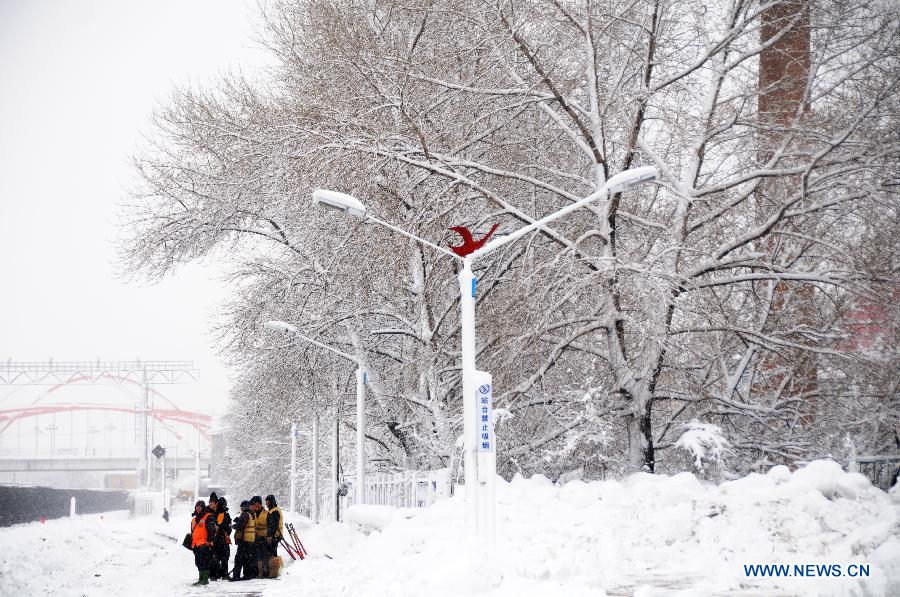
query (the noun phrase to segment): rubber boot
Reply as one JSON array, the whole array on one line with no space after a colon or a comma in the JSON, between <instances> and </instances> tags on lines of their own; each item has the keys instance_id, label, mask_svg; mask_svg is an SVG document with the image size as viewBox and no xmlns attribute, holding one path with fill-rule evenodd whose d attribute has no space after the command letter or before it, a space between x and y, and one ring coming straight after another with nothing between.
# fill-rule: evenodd
<instances>
[{"instance_id":1,"label":"rubber boot","mask_svg":"<svg viewBox=\"0 0 900 597\"><path fill-rule=\"evenodd\" d=\"M198 571L198 579L196 582L192 583L192 586L197 586L201 584L202 584L203 576L203 571Z\"/></svg>"},{"instance_id":2,"label":"rubber boot","mask_svg":"<svg viewBox=\"0 0 900 597\"><path fill-rule=\"evenodd\" d=\"M201 585L207 585L209 584L209 580L210 574L208 570L201 572L201 579L199 583Z\"/></svg>"}]
</instances>

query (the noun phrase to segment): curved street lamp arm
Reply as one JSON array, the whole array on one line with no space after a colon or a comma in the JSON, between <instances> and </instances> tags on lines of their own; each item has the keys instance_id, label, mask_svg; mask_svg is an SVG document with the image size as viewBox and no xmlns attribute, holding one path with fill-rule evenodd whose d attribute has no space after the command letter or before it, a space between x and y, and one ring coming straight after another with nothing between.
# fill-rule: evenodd
<instances>
[{"instance_id":1,"label":"curved street lamp arm","mask_svg":"<svg viewBox=\"0 0 900 597\"><path fill-rule=\"evenodd\" d=\"M601 197L608 192L616 193L641 183L655 180L658 176L657 170L651 166L647 166L624 171L612 177L598 190L584 198L524 227L517 230L508 235L500 237L488 242L482 247L471 254L473 259L486 255L499 247L514 241L531 232L540 228L562 216L579 209Z\"/></svg>"},{"instance_id":2,"label":"curved street lamp arm","mask_svg":"<svg viewBox=\"0 0 900 597\"><path fill-rule=\"evenodd\" d=\"M432 248L450 257L460 261L463 261L462 257L443 247L417 236L402 229L377 218L367 213L365 218L390 229L391 230Z\"/></svg>"},{"instance_id":3,"label":"curved street lamp arm","mask_svg":"<svg viewBox=\"0 0 900 597\"><path fill-rule=\"evenodd\" d=\"M361 361L357 358L309 337L301 333L296 326L279 320L273 320L264 322L264 327L275 331L279 331L291 333L307 342L336 354L357 364L358 367L362 367Z\"/></svg>"}]
</instances>

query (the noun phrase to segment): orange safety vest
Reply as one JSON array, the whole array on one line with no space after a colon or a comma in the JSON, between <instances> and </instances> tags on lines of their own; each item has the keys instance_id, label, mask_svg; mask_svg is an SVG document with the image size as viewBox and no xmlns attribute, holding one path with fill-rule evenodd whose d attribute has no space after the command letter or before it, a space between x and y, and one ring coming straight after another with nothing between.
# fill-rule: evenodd
<instances>
[{"instance_id":1,"label":"orange safety vest","mask_svg":"<svg viewBox=\"0 0 900 597\"><path fill-rule=\"evenodd\" d=\"M196 548L198 546L208 543L209 539L207 535L206 520L210 514L207 511L203 516L198 523L195 516L191 518L192 540L192 547Z\"/></svg>"}]
</instances>

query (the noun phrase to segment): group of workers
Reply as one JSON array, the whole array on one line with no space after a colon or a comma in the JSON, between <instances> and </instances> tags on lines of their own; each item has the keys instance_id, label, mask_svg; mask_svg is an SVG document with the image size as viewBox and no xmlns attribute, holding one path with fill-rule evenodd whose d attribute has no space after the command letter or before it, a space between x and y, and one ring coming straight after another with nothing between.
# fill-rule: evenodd
<instances>
[{"instance_id":1,"label":"group of workers","mask_svg":"<svg viewBox=\"0 0 900 597\"><path fill-rule=\"evenodd\" d=\"M191 546L200 578L194 585L206 585L211 580L223 579L231 581L276 577L280 566L277 550L283 536L284 522L282 513L273 495L267 495L263 509L263 499L259 496L240 502L241 513L233 520L230 515L226 498L219 498L214 491L210 496L208 504L201 500L196 502L191 522ZM237 550L235 554L233 571L229 571L231 537L232 529Z\"/></svg>"}]
</instances>

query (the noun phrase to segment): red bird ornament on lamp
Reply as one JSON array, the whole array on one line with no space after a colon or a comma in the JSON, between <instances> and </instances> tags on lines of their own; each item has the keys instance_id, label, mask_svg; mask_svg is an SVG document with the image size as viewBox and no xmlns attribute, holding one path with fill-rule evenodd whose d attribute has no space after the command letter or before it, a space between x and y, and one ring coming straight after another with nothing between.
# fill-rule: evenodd
<instances>
[{"instance_id":1,"label":"red bird ornament on lamp","mask_svg":"<svg viewBox=\"0 0 900 597\"><path fill-rule=\"evenodd\" d=\"M463 240L463 244L459 246L450 246L449 248L460 257L464 257L474 252L483 246L499 226L499 224L494 224L488 232L480 240L474 240L472 233L469 229L463 226L455 226L448 228L459 234Z\"/></svg>"}]
</instances>

